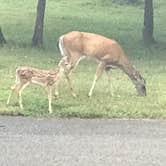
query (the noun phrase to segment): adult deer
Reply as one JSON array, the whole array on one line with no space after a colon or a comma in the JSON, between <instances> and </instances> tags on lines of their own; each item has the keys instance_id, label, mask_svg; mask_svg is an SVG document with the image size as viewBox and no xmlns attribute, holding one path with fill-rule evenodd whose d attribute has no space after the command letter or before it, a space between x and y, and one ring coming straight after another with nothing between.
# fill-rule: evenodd
<instances>
[{"instance_id":1,"label":"adult deer","mask_svg":"<svg viewBox=\"0 0 166 166\"><path fill-rule=\"evenodd\" d=\"M11 88L12 91L11 92L6 103L9 104L13 92L16 92L19 96L19 105L21 109L23 109L22 98L22 91L30 84L37 84L45 88L46 91L48 96L49 113L52 113L52 107L51 105L52 101L53 89L54 91L56 87L57 88L59 82L62 76L66 69L70 67L69 65L66 57L63 57L60 61L57 68L53 70L43 70L26 66L21 66L16 69L16 79L15 83Z\"/></svg>"},{"instance_id":2,"label":"adult deer","mask_svg":"<svg viewBox=\"0 0 166 166\"><path fill-rule=\"evenodd\" d=\"M139 73L130 63L123 49L122 48L116 41L97 34L75 31L73 31L61 36L58 41L58 46L60 50L62 56L67 56L69 62L71 66L70 70L69 71L66 76L70 84L70 79L69 75L83 57L90 57L98 60L99 64L97 68L94 80L88 95L91 96L96 83L102 74L104 70L106 71L113 67L114 66L118 67L127 74L135 86L137 90L139 95L144 96L146 95L146 90L145 81L141 75Z\"/></svg>"}]
</instances>

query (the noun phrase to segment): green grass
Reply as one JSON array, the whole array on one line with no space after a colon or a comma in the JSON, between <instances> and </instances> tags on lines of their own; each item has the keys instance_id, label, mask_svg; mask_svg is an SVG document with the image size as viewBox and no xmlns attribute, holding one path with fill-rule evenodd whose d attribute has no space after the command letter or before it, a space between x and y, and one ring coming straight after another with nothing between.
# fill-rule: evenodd
<instances>
[{"instance_id":1,"label":"green grass","mask_svg":"<svg viewBox=\"0 0 166 166\"><path fill-rule=\"evenodd\" d=\"M35 86L28 87L23 93L23 101L25 109L22 113L18 107L17 98L18 97L14 96L10 106L6 106L6 101L10 91L10 86L15 82L15 68L20 65L27 65L44 69L54 68L57 64L60 58L59 54L56 48L56 41L60 35L72 30L88 31L102 34L115 39L123 46L131 61L146 79L147 85L147 97L139 97L133 85L126 75L119 70L114 70L109 73L112 80L110 85L105 74L98 82L93 95L90 99L87 96L89 90L94 76L96 65L94 62L85 60L80 63L77 69L73 74L73 82L75 91L78 96L75 100L72 96L65 80L61 81L59 90L60 94L59 98L53 100L53 107L54 113L50 116L68 117L95 118L93 117L116 118L166 118L166 44L165 17L165 8L166 2L162 0L154 2L155 37L158 43L150 48L145 48L142 42L142 38L141 34L143 23L143 4L140 3L132 5L113 3L107 0L103 1L99 0L89 1L67 0L51 0L47 1L44 34L44 49L32 49L30 46L33 30L37 0L20 1L18 0L0 0L0 22L5 36L8 42L8 44L0 49L0 113L7 114L12 112L15 114L20 113L29 116L48 116L47 105L47 97L41 87Z\"/></svg>"}]
</instances>

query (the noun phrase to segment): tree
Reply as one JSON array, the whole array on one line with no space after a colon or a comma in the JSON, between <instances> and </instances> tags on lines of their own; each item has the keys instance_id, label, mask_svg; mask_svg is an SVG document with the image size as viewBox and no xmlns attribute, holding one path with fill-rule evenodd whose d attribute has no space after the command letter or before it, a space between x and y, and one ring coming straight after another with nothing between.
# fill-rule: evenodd
<instances>
[{"instance_id":1,"label":"tree","mask_svg":"<svg viewBox=\"0 0 166 166\"><path fill-rule=\"evenodd\" d=\"M43 30L44 20L45 8L46 4L46 0L38 0L37 10L36 19L35 25L34 32L32 40L32 46L35 47L42 47L43 43Z\"/></svg>"},{"instance_id":2,"label":"tree","mask_svg":"<svg viewBox=\"0 0 166 166\"><path fill-rule=\"evenodd\" d=\"M145 43L146 44L150 44L155 43L155 41L153 35L154 24L153 19L153 0L145 0L144 16L144 20L143 35L143 39Z\"/></svg>"},{"instance_id":3,"label":"tree","mask_svg":"<svg viewBox=\"0 0 166 166\"><path fill-rule=\"evenodd\" d=\"M1 27L0 28L0 45L2 45L6 43L6 40L2 32Z\"/></svg>"}]
</instances>

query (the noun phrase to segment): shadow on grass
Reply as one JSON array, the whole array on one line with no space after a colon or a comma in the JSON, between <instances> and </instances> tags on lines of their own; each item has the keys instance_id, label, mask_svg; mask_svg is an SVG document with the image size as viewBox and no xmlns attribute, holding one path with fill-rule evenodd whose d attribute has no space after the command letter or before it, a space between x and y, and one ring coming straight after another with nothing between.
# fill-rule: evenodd
<instances>
[{"instance_id":1,"label":"shadow on grass","mask_svg":"<svg viewBox=\"0 0 166 166\"><path fill-rule=\"evenodd\" d=\"M2 111L1 113L0 111L0 115L3 116L24 116L26 115L22 112L8 111L10 112L6 111Z\"/></svg>"}]
</instances>

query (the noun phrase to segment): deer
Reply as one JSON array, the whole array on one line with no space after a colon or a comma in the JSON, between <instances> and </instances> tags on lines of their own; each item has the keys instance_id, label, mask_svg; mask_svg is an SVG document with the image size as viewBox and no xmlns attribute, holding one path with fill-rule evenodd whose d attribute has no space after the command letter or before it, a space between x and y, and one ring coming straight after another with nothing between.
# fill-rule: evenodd
<instances>
[{"instance_id":1,"label":"deer","mask_svg":"<svg viewBox=\"0 0 166 166\"><path fill-rule=\"evenodd\" d=\"M15 92L18 94L19 98L19 105L21 110L23 110L22 97L22 92L28 85L32 84L36 84L42 86L46 90L48 98L48 109L49 113L52 113L52 102L53 90L55 90L56 89L61 78L67 68L70 68L66 57L63 57L60 61L57 68L53 70L42 70L40 69L27 66L21 66L17 67L16 72L16 78L15 83L12 87L11 85L11 92L7 100L7 105L9 105L12 94ZM57 93L56 90L55 93Z\"/></svg>"},{"instance_id":2,"label":"deer","mask_svg":"<svg viewBox=\"0 0 166 166\"><path fill-rule=\"evenodd\" d=\"M138 95L142 96L146 96L146 84L145 80L141 75L133 66L129 61L127 56L124 50L118 42L113 39L111 39L101 35L87 32L73 31L72 31L59 37L57 44L58 47L60 51L60 54L64 57L66 56L70 64L70 69L65 74L71 89L72 90L73 90L70 77L72 72L83 58L90 58L97 60L99 63L97 67L93 82L88 94L89 97L91 97L97 81L98 81L104 71L108 72L110 69L114 68L118 68L124 72L130 79L135 86L136 89L138 93Z\"/></svg>"}]
</instances>

